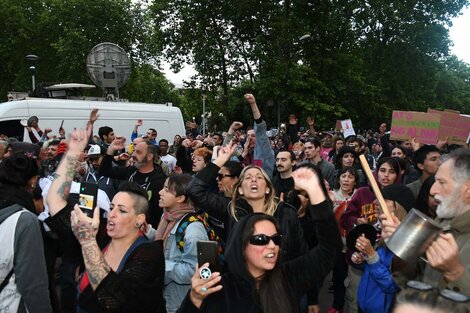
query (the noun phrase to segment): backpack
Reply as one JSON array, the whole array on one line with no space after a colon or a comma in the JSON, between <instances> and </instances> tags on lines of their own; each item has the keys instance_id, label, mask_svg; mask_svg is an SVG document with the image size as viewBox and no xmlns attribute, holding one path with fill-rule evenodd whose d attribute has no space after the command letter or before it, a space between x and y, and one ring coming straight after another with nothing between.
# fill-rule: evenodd
<instances>
[{"instance_id":1,"label":"backpack","mask_svg":"<svg viewBox=\"0 0 470 313\"><path fill-rule=\"evenodd\" d=\"M182 254L184 251L184 240L186 229L191 223L196 222L201 222L206 230L208 237L210 241L216 241L218 245L218 251L221 265L225 264L224 263L224 247L222 241L212 228L207 221L208 217L208 213L202 212L195 213L190 213L183 217L179 223L175 233L176 246Z\"/></svg>"},{"instance_id":2,"label":"backpack","mask_svg":"<svg viewBox=\"0 0 470 313\"><path fill-rule=\"evenodd\" d=\"M8 285L10 279L14 272L14 268L12 268L6 276L0 285L0 293L2 292L4 288ZM10 216L14 214L23 209L19 204L14 204L14 205L7 207L4 209L8 209L12 207L16 207ZM7 218L3 221L5 221L9 218Z\"/></svg>"}]
</instances>

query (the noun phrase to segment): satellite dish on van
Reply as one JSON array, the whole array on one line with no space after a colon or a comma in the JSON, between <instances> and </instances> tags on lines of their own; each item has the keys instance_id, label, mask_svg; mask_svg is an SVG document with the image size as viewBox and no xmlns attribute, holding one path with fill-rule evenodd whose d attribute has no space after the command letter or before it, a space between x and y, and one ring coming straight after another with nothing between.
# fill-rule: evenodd
<instances>
[{"instance_id":1,"label":"satellite dish on van","mask_svg":"<svg viewBox=\"0 0 470 313\"><path fill-rule=\"evenodd\" d=\"M129 79L131 72L130 60L126 52L116 44L108 42L104 42L99 44L92 48L88 55L86 64L89 77L99 87L103 88L105 95L112 94L119 96L119 92L118 89L124 85Z\"/></svg>"}]
</instances>

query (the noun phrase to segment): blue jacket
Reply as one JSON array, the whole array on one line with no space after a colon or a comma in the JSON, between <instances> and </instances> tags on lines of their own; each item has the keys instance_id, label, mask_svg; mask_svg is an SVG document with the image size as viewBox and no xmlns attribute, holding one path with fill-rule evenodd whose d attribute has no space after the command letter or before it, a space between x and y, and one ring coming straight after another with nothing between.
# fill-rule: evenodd
<instances>
[{"instance_id":1,"label":"blue jacket","mask_svg":"<svg viewBox=\"0 0 470 313\"><path fill-rule=\"evenodd\" d=\"M254 160L256 165L260 165L270 178L272 178L275 163L274 152L271 146L270 141L266 133L267 129L266 122L262 119L259 123L258 119L254 124L254 128L256 136L256 143L254 149Z\"/></svg>"},{"instance_id":2,"label":"blue jacket","mask_svg":"<svg viewBox=\"0 0 470 313\"><path fill-rule=\"evenodd\" d=\"M358 304L363 313L387 313L391 311L391 307L395 297L398 287L394 281L390 269L394 254L388 249L384 247L380 247L377 249L378 259L375 263L365 263L364 270L359 284L357 298L358 296Z\"/></svg>"}]
</instances>

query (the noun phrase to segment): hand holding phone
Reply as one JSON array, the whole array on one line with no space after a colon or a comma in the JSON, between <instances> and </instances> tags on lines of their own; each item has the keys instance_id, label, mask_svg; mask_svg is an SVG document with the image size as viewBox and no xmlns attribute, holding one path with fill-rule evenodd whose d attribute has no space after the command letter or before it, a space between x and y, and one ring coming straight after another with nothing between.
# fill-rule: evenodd
<instances>
[{"instance_id":1,"label":"hand holding phone","mask_svg":"<svg viewBox=\"0 0 470 313\"><path fill-rule=\"evenodd\" d=\"M209 279L214 272L221 272L221 268L220 263L218 251L218 245L216 241L197 241L197 248L199 271L200 277L203 279ZM209 263L209 267L202 267L205 263Z\"/></svg>"},{"instance_id":2,"label":"hand holding phone","mask_svg":"<svg viewBox=\"0 0 470 313\"><path fill-rule=\"evenodd\" d=\"M93 211L97 204L98 185L92 183L82 182L80 186L79 201L79 206L82 211L88 216L92 218L93 216Z\"/></svg>"}]
</instances>

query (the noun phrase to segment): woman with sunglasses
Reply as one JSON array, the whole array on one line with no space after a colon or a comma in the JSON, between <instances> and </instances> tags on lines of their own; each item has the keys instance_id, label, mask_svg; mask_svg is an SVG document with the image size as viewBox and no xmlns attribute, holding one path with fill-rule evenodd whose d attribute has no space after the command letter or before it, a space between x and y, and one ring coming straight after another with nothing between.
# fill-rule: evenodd
<instances>
[{"instance_id":1,"label":"woman with sunglasses","mask_svg":"<svg viewBox=\"0 0 470 313\"><path fill-rule=\"evenodd\" d=\"M210 199L210 195L204 193L201 187L202 185L195 180L190 184L189 191L192 200L200 204L199 207L206 211L210 216L215 218L223 223L223 234L218 234L222 239L226 241L230 235L233 225L237 223L240 218L247 214L255 212L259 213L263 213L274 216L277 220L284 236L283 241L282 253L283 257L290 259L301 254L307 250L307 246L303 238L303 233L295 208L284 202L278 203L275 197L276 193L273 185L270 179L264 170L257 166L250 165L246 167L241 171L239 179L233 186L231 199L224 198ZM236 147L235 143L231 143L227 146L219 149L219 154L214 164L220 166L229 159Z\"/></svg>"},{"instance_id":2,"label":"woman with sunglasses","mask_svg":"<svg viewBox=\"0 0 470 313\"><path fill-rule=\"evenodd\" d=\"M200 279L198 269L193 277L191 290L183 302L178 312L268 312L272 313L299 312L299 297L313 287L330 271L341 242L337 226L332 211L332 205L326 194L326 190L320 177L311 168L301 168L294 172L295 188L307 191L309 198L309 211L316 227L319 245L305 254L289 261L282 260L281 254L282 244L281 235L282 231L274 217L263 213L251 213L241 217L239 221L234 227L228 243L225 255L229 270L221 276L219 272L214 273L207 279Z\"/></svg>"}]
</instances>

